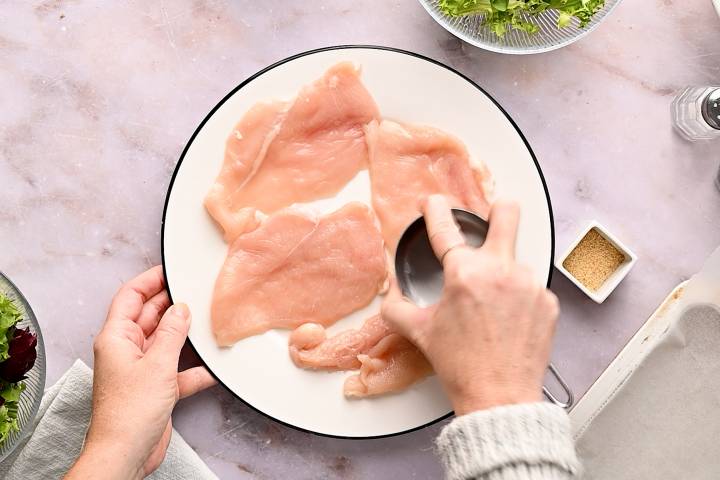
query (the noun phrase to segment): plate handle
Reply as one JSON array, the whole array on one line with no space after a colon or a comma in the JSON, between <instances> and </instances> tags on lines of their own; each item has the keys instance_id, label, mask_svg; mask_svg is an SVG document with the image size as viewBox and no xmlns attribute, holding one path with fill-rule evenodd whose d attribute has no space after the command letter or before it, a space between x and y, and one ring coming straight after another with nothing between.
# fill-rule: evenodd
<instances>
[{"instance_id":1,"label":"plate handle","mask_svg":"<svg viewBox=\"0 0 720 480\"><path fill-rule=\"evenodd\" d=\"M548 369L555 378L563 390L566 396L565 402L560 400L545 386L543 386L543 392L547 399L554 404L566 410L571 408L574 403L574 395L570 387L556 368L551 362L548 367Z\"/></svg>"}]
</instances>

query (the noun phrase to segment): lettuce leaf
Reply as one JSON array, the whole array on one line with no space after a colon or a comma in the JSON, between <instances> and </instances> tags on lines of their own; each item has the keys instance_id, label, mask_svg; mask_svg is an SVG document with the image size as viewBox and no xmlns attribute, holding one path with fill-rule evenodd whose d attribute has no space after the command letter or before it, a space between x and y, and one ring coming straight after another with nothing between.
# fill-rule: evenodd
<instances>
[{"instance_id":1,"label":"lettuce leaf","mask_svg":"<svg viewBox=\"0 0 720 480\"><path fill-rule=\"evenodd\" d=\"M9 435L20 430L17 418L17 408L10 408L6 405L0 406L0 445L4 443Z\"/></svg>"},{"instance_id":2,"label":"lettuce leaf","mask_svg":"<svg viewBox=\"0 0 720 480\"><path fill-rule=\"evenodd\" d=\"M4 443L9 435L20 430L18 422L18 404L21 394L25 388L24 383L6 383L0 387L0 446Z\"/></svg>"},{"instance_id":3,"label":"lettuce leaf","mask_svg":"<svg viewBox=\"0 0 720 480\"><path fill-rule=\"evenodd\" d=\"M577 18L580 28L584 27L591 21L593 16L603 8L606 0L440 0L438 4L441 11L447 15L455 17L473 14L484 14L483 24L489 27L499 37L503 37L509 28L520 30L530 33L538 32L538 26L526 19L548 10L555 10L559 13L557 23L559 28L569 26L573 18Z\"/></svg>"},{"instance_id":4,"label":"lettuce leaf","mask_svg":"<svg viewBox=\"0 0 720 480\"><path fill-rule=\"evenodd\" d=\"M0 293L0 362L9 358L9 345L15 325L21 318L21 313L15 304L7 297Z\"/></svg>"},{"instance_id":5,"label":"lettuce leaf","mask_svg":"<svg viewBox=\"0 0 720 480\"><path fill-rule=\"evenodd\" d=\"M0 397L4 400L6 405L9 402L13 402L17 403L19 401L20 395L25 389L25 385L22 383L7 383L0 391Z\"/></svg>"},{"instance_id":6,"label":"lettuce leaf","mask_svg":"<svg viewBox=\"0 0 720 480\"><path fill-rule=\"evenodd\" d=\"M9 341L9 358L0 362L0 380L13 383L18 382L26 378L25 374L33 367L37 357L37 335L31 332L29 327L24 329L15 328L12 337Z\"/></svg>"}]
</instances>

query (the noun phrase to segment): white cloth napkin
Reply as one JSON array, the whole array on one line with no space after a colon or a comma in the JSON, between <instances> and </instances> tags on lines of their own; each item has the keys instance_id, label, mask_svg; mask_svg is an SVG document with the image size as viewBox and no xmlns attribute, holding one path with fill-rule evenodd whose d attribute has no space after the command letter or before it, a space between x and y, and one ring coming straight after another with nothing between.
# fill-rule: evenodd
<instances>
[{"instance_id":1,"label":"white cloth napkin","mask_svg":"<svg viewBox=\"0 0 720 480\"><path fill-rule=\"evenodd\" d=\"M14 451L12 455L0 464L0 478L10 480L60 479L69 470L81 450L91 414L92 370L80 360L77 360L58 382L45 392L38 414L35 420L32 434ZM174 429L172 437L165 459L160 468L147 478L154 480L218 480L192 449Z\"/></svg>"}]
</instances>

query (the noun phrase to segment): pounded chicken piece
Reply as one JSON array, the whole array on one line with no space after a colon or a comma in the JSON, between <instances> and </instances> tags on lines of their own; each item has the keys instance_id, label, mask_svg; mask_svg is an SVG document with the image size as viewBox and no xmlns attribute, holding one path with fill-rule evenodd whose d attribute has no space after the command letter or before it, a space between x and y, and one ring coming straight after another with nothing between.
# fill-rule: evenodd
<instances>
[{"instance_id":1,"label":"pounded chicken piece","mask_svg":"<svg viewBox=\"0 0 720 480\"><path fill-rule=\"evenodd\" d=\"M226 259L216 281L211 308L211 325L219 346L228 346L242 339L275 328L294 329L304 323L313 322L326 326L369 304L384 286L387 272L385 254L381 235L375 224L375 218L368 206L358 202L351 202L335 212L319 217L294 209L286 209L268 217L253 231L241 234L231 245Z\"/></svg>"},{"instance_id":2,"label":"pounded chicken piece","mask_svg":"<svg viewBox=\"0 0 720 480\"><path fill-rule=\"evenodd\" d=\"M349 62L342 62L332 67L319 79L302 89L293 102L278 102L258 104L245 114L227 140L224 163L220 173L205 200L206 209L222 228L228 243L245 231L251 230L256 225L255 210L269 214L290 205L330 197L339 191L361 170L367 168L368 153L363 128L365 124L379 117L379 111L373 99L361 82L359 69Z\"/></svg>"},{"instance_id":3,"label":"pounded chicken piece","mask_svg":"<svg viewBox=\"0 0 720 480\"><path fill-rule=\"evenodd\" d=\"M405 228L420 215L421 202L430 195L438 193L446 195L452 206L468 209L486 218L489 211L487 194L492 185L489 172L483 164L471 162L468 152L462 142L454 136L435 128L383 120L380 124L374 120L365 127L370 156L369 168L371 181L373 207L380 221L384 238L389 249L394 253L398 241Z\"/></svg>"}]
</instances>

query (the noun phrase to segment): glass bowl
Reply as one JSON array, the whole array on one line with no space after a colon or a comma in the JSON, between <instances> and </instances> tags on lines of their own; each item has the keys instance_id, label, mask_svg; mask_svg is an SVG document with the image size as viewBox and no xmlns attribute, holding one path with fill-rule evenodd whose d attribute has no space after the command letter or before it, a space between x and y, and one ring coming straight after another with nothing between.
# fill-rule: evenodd
<instances>
[{"instance_id":1,"label":"glass bowl","mask_svg":"<svg viewBox=\"0 0 720 480\"><path fill-rule=\"evenodd\" d=\"M26 386L20 397L18 405L18 423L20 430L9 435L4 443L0 447L0 463L9 456L14 450L33 430L34 420L39 408L44 391L46 375L46 359L43 338L36 318L26 299L13 283L0 271L0 292L14 302L22 314L22 320L17 324L18 328L30 327L31 331L37 335L37 356L34 366L26 375L24 382Z\"/></svg>"},{"instance_id":2,"label":"glass bowl","mask_svg":"<svg viewBox=\"0 0 720 480\"><path fill-rule=\"evenodd\" d=\"M589 33L601 23L620 2L620 0L607 0L602 10L595 14L591 22L583 28L579 28L577 20L573 19L571 24L563 28L557 28L558 12L550 10L536 16L527 18L539 27L539 31L533 34L510 28L503 37L499 37L490 29L482 25L483 14L470 15L459 17L451 17L444 14L439 7L440 0L418 0L436 21L448 31L464 41L480 48L499 53L516 54L530 54L546 52L571 44Z\"/></svg>"}]
</instances>

